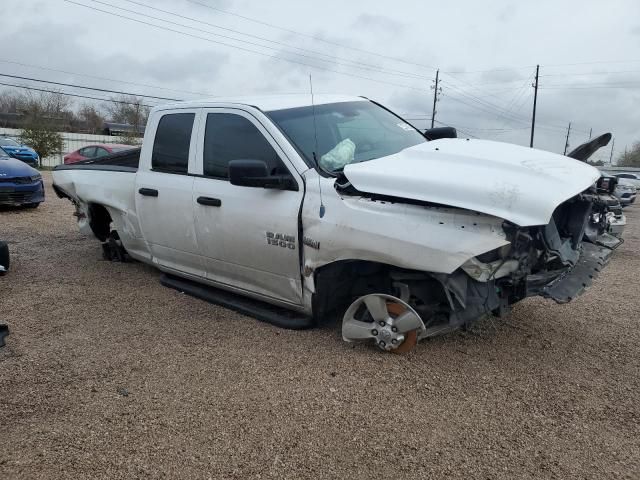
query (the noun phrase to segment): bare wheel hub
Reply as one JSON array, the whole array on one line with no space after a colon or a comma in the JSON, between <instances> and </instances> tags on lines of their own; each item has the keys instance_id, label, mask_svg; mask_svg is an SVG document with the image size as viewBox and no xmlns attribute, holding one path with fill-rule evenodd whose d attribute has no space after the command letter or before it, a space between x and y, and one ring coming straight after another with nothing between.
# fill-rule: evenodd
<instances>
[{"instance_id":1,"label":"bare wheel hub","mask_svg":"<svg viewBox=\"0 0 640 480\"><path fill-rule=\"evenodd\" d=\"M415 346L419 334L424 332L425 328L423 323L418 314L405 302L398 298L383 294L371 294L359 298L351 305L343 317L342 332L344 340L350 342L372 342L385 351L392 351L400 353L411 350Z\"/></svg>"}]
</instances>

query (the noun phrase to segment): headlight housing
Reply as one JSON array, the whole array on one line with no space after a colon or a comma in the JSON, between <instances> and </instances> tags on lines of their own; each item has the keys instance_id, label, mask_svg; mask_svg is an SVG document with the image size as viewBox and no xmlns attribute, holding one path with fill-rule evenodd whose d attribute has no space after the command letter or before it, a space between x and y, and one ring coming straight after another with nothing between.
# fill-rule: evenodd
<instances>
[{"instance_id":1,"label":"headlight housing","mask_svg":"<svg viewBox=\"0 0 640 480\"><path fill-rule=\"evenodd\" d=\"M34 182L42 180L42 178L41 174L35 174L37 175L32 175L30 178L32 182Z\"/></svg>"}]
</instances>

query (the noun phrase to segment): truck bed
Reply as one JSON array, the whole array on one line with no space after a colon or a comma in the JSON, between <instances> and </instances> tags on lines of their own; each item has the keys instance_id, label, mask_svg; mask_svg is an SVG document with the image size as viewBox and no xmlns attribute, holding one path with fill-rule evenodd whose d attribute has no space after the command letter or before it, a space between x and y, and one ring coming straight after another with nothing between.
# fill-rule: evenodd
<instances>
[{"instance_id":1,"label":"truck bed","mask_svg":"<svg viewBox=\"0 0 640 480\"><path fill-rule=\"evenodd\" d=\"M89 159L66 165L58 165L53 170L69 170L73 169L94 170L127 171L137 171L139 163L141 148L137 147L130 150L123 151L99 158Z\"/></svg>"}]
</instances>

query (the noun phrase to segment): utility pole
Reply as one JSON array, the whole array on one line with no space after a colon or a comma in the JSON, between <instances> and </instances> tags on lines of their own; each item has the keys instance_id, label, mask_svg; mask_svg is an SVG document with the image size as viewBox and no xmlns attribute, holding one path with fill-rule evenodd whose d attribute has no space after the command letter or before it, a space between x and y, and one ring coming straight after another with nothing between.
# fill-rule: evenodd
<instances>
[{"instance_id":1,"label":"utility pole","mask_svg":"<svg viewBox=\"0 0 640 480\"><path fill-rule=\"evenodd\" d=\"M615 138L613 138L612 141L612 143L610 155L610 165L612 165L613 151L614 153Z\"/></svg>"},{"instance_id":2,"label":"utility pole","mask_svg":"<svg viewBox=\"0 0 640 480\"><path fill-rule=\"evenodd\" d=\"M435 117L436 113L436 103L438 99L439 75L439 68L436 73L434 88L434 92L433 105L431 123L431 128L434 128Z\"/></svg>"},{"instance_id":3,"label":"utility pole","mask_svg":"<svg viewBox=\"0 0 640 480\"><path fill-rule=\"evenodd\" d=\"M569 139L571 128L571 122L569 122L569 124L567 132L565 146L564 151L564 155L566 155L569 145Z\"/></svg>"},{"instance_id":4,"label":"utility pole","mask_svg":"<svg viewBox=\"0 0 640 480\"><path fill-rule=\"evenodd\" d=\"M537 65L536 68L535 82L532 86L534 87L534 98L533 109L531 129L530 148L533 148L534 135L535 125L536 114L537 98L539 78L539 65Z\"/></svg>"},{"instance_id":5,"label":"utility pole","mask_svg":"<svg viewBox=\"0 0 640 480\"><path fill-rule=\"evenodd\" d=\"M589 139L590 141L592 137L592 128L590 128Z\"/></svg>"}]
</instances>

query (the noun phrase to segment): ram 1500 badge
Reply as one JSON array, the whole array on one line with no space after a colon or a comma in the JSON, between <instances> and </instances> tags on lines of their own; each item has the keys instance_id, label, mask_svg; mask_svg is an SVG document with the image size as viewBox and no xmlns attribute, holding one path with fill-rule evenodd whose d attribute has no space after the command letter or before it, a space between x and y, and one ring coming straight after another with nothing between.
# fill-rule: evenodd
<instances>
[{"instance_id":1,"label":"ram 1500 badge","mask_svg":"<svg viewBox=\"0 0 640 480\"><path fill-rule=\"evenodd\" d=\"M177 103L152 109L141 150L54 169L55 192L73 201L81 230L92 233L102 242L105 258L132 258L155 265L166 274L207 285L295 312L294 316L263 315L275 323L299 328L340 315L344 341L370 342L387 351L404 352L414 347L418 340L465 326L488 314L502 315L521 299L538 294L564 304L580 294L606 264L619 239L605 238L605 215L596 185L601 174L593 167L565 156L503 143L452 138L431 141L391 111L365 98L317 95L313 106L310 96L285 96Z\"/></svg>"}]
</instances>

